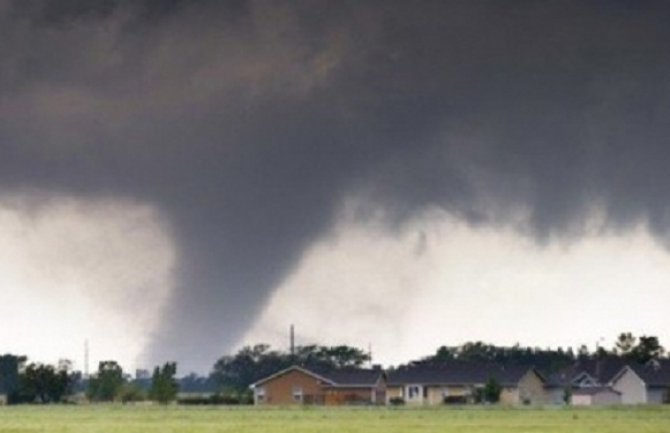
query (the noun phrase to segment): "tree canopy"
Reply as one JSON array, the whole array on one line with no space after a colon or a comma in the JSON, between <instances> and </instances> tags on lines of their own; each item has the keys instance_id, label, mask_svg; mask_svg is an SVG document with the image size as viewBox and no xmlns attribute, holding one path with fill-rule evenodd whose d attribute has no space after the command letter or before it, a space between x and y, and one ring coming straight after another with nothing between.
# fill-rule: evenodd
<instances>
[{"instance_id":1,"label":"tree canopy","mask_svg":"<svg viewBox=\"0 0 670 433\"><path fill-rule=\"evenodd\" d=\"M114 401L118 395L124 383L123 371L120 365L115 361L100 361L97 374L90 378L89 383L88 397L92 400L97 401Z\"/></svg>"},{"instance_id":2,"label":"tree canopy","mask_svg":"<svg viewBox=\"0 0 670 433\"><path fill-rule=\"evenodd\" d=\"M174 362L168 362L163 365L163 367L156 366L153 373L151 387L149 393L149 397L153 400L162 404L166 404L176 399L179 386L175 378L177 370L177 364Z\"/></svg>"},{"instance_id":3,"label":"tree canopy","mask_svg":"<svg viewBox=\"0 0 670 433\"><path fill-rule=\"evenodd\" d=\"M313 369L327 370L331 369L360 367L369 360L369 355L360 349L344 345L334 346L324 346L312 345L296 347L293 354L287 352L272 350L269 345L259 343L259 345L243 347L236 355L222 357L215 363L212 376L221 389L239 391L246 391L249 385L262 378L266 377L292 365L299 365Z\"/></svg>"}]
</instances>

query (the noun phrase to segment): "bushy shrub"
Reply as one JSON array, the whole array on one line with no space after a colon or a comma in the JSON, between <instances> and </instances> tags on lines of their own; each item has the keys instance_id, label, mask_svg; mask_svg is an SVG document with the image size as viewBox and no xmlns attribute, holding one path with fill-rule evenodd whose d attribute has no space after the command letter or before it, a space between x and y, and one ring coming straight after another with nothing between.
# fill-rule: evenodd
<instances>
[{"instance_id":1,"label":"bushy shrub","mask_svg":"<svg viewBox=\"0 0 670 433\"><path fill-rule=\"evenodd\" d=\"M468 397L466 396L445 396L443 399L443 403L446 404L467 404L468 402Z\"/></svg>"},{"instance_id":2,"label":"bushy shrub","mask_svg":"<svg viewBox=\"0 0 670 433\"><path fill-rule=\"evenodd\" d=\"M389 403L393 406L401 406L405 404L405 402L404 398L400 397L393 397L389 399Z\"/></svg>"},{"instance_id":3,"label":"bushy shrub","mask_svg":"<svg viewBox=\"0 0 670 433\"><path fill-rule=\"evenodd\" d=\"M146 400L146 393L141 388L134 384L124 384L119 392L119 398L122 403L127 403L138 402Z\"/></svg>"},{"instance_id":4,"label":"bushy shrub","mask_svg":"<svg viewBox=\"0 0 670 433\"><path fill-rule=\"evenodd\" d=\"M253 404L253 397L248 393L236 393L234 394L214 394L210 396L204 396L184 397L177 400L178 404L189 405L244 405Z\"/></svg>"},{"instance_id":5,"label":"bushy shrub","mask_svg":"<svg viewBox=\"0 0 670 433\"><path fill-rule=\"evenodd\" d=\"M485 402L490 403L496 403L500 400L500 396L502 391L502 388L498 381L494 378L490 378L485 385L483 389L483 397Z\"/></svg>"}]
</instances>

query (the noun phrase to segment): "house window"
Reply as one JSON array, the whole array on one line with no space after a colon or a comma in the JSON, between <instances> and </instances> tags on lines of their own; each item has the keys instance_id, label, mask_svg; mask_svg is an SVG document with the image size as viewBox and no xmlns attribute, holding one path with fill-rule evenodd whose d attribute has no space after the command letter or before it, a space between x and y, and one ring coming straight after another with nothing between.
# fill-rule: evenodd
<instances>
[{"instance_id":1,"label":"house window","mask_svg":"<svg viewBox=\"0 0 670 433\"><path fill-rule=\"evenodd\" d=\"M296 386L294 387L293 388L293 394L292 392L294 402L299 403L303 402L303 391L302 387Z\"/></svg>"},{"instance_id":2,"label":"house window","mask_svg":"<svg viewBox=\"0 0 670 433\"><path fill-rule=\"evenodd\" d=\"M263 387L260 387L256 388L256 401L259 403L261 403L265 401L265 388Z\"/></svg>"},{"instance_id":3,"label":"house window","mask_svg":"<svg viewBox=\"0 0 670 433\"><path fill-rule=\"evenodd\" d=\"M407 391L408 399L411 399L410 400L419 398L421 395L421 387L418 385L411 385L407 387Z\"/></svg>"}]
</instances>

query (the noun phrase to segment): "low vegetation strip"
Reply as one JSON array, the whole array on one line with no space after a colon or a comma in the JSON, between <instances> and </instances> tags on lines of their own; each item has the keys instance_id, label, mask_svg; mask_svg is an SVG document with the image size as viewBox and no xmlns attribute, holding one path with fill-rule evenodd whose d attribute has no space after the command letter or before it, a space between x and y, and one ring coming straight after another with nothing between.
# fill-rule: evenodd
<instances>
[{"instance_id":1,"label":"low vegetation strip","mask_svg":"<svg viewBox=\"0 0 670 433\"><path fill-rule=\"evenodd\" d=\"M211 432L274 433L303 432L362 433L375 432L394 433L423 432L468 432L473 433L492 432L591 433L670 432L670 407L592 408L588 409L560 408L541 409L531 408L413 408L283 408L263 409L248 407L227 408L215 407L144 406L116 405L52 406L17 406L0 408L0 432L51 432L88 433L103 432L146 433L181 432L190 433Z\"/></svg>"}]
</instances>

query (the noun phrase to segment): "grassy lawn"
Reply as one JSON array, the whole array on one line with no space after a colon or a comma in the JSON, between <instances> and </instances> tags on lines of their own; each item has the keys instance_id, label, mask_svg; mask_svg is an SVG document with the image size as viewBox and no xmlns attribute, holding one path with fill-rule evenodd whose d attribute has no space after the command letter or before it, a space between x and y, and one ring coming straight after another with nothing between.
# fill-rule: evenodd
<instances>
[{"instance_id":1,"label":"grassy lawn","mask_svg":"<svg viewBox=\"0 0 670 433\"><path fill-rule=\"evenodd\" d=\"M94 405L94 406L8 407L0 408L0 432L87 432L237 432L241 433L306 432L382 432L386 433L427 432L544 432L580 433L606 432L617 433L670 432L670 407L660 407L601 409L581 409L549 408L545 409L455 408L420 409L354 408L260 409L250 408L118 406Z\"/></svg>"}]
</instances>

